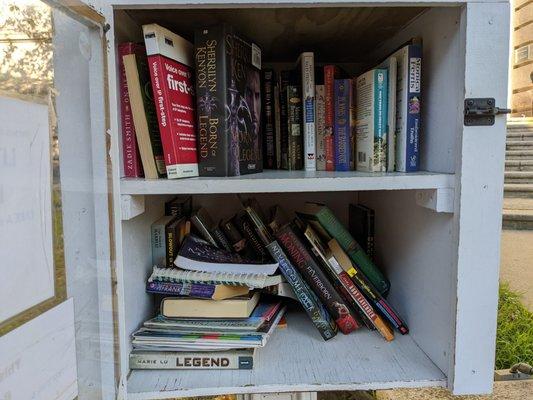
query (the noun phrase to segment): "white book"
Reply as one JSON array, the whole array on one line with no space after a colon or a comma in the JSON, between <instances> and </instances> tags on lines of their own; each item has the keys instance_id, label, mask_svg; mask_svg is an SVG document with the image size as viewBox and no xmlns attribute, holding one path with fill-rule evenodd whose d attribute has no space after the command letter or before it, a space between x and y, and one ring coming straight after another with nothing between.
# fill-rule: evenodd
<instances>
[{"instance_id":1,"label":"white book","mask_svg":"<svg viewBox=\"0 0 533 400\"><path fill-rule=\"evenodd\" d=\"M392 172L395 170L396 160L396 104L397 82L397 61L395 56L391 56L378 66L378 68L388 68L388 114L387 137L388 144L387 159L387 172Z\"/></svg>"},{"instance_id":2,"label":"white book","mask_svg":"<svg viewBox=\"0 0 533 400\"><path fill-rule=\"evenodd\" d=\"M304 169L307 171L316 171L316 161L315 104L315 87L314 64L314 52L303 52L298 59L297 63L300 69L302 85L302 105L304 145Z\"/></svg>"}]
</instances>

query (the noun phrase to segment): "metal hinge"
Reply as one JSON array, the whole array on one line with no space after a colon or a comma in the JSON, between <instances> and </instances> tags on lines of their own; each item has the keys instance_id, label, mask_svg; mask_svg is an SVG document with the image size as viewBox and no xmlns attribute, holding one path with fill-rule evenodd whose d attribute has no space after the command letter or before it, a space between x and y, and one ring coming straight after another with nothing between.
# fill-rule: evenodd
<instances>
[{"instance_id":1,"label":"metal hinge","mask_svg":"<svg viewBox=\"0 0 533 400\"><path fill-rule=\"evenodd\" d=\"M466 98L464 105L464 126L489 126L494 124L495 116L501 114L507 114L511 112L510 109L495 107L495 98Z\"/></svg>"}]
</instances>

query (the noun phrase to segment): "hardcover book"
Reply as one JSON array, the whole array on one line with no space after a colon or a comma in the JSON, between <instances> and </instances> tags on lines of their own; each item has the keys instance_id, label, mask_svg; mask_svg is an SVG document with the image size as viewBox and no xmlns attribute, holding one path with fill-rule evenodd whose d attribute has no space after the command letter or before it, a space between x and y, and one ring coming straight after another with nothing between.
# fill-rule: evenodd
<instances>
[{"instance_id":1,"label":"hardcover book","mask_svg":"<svg viewBox=\"0 0 533 400\"><path fill-rule=\"evenodd\" d=\"M150 74L146 54L128 54L123 56L123 61L125 72L136 137L143 166L143 170L145 178L150 179L156 179L166 174L164 158L152 89L151 88Z\"/></svg>"},{"instance_id":2,"label":"hardcover book","mask_svg":"<svg viewBox=\"0 0 533 400\"><path fill-rule=\"evenodd\" d=\"M291 286L297 298L325 341L334 337L337 333L338 328L325 307L303 279L299 273L289 260L287 256L277 241L272 238L267 228L255 210L251 206L246 206L245 209L254 225L256 230L262 241L274 259L278 262L280 271Z\"/></svg>"},{"instance_id":3,"label":"hardcover book","mask_svg":"<svg viewBox=\"0 0 533 400\"><path fill-rule=\"evenodd\" d=\"M388 115L388 73L387 69L373 69L363 74L356 79L356 91L357 95L356 104L356 139L357 157L356 168L359 171L370 172L383 172L387 171L387 155L388 151L387 130L388 125L387 121Z\"/></svg>"},{"instance_id":4,"label":"hardcover book","mask_svg":"<svg viewBox=\"0 0 533 400\"><path fill-rule=\"evenodd\" d=\"M334 135L335 169L338 171L348 171L352 169L350 165L353 153L352 144L352 109L353 105L352 96L352 79L334 79L334 94L335 98L334 107Z\"/></svg>"},{"instance_id":5,"label":"hardcover book","mask_svg":"<svg viewBox=\"0 0 533 400\"><path fill-rule=\"evenodd\" d=\"M246 369L248 370L253 368L253 358L254 353L253 349L244 349L242 350L237 350L206 352L202 351L192 352L165 352L145 351L135 350L130 353L129 360L129 365L130 369L228 369Z\"/></svg>"},{"instance_id":6,"label":"hardcover book","mask_svg":"<svg viewBox=\"0 0 533 400\"><path fill-rule=\"evenodd\" d=\"M198 116L198 130L200 169L200 176L235 176L263 171L263 165L261 151L261 87L260 81L261 59L261 51L259 47L234 31L231 26L224 24L195 30L195 58L197 79L196 84Z\"/></svg>"},{"instance_id":7,"label":"hardcover book","mask_svg":"<svg viewBox=\"0 0 533 400\"><path fill-rule=\"evenodd\" d=\"M165 203L165 215L172 215L179 218L184 217L190 217L192 210L192 196L184 195L186 196L179 196L172 199L166 202Z\"/></svg>"},{"instance_id":8,"label":"hardcover book","mask_svg":"<svg viewBox=\"0 0 533 400\"><path fill-rule=\"evenodd\" d=\"M314 52L303 52L299 57L297 63L299 67L301 79L302 116L303 153L304 157L304 167L306 171L316 171L316 154L315 109L315 77L314 56Z\"/></svg>"},{"instance_id":9,"label":"hardcover book","mask_svg":"<svg viewBox=\"0 0 533 400\"><path fill-rule=\"evenodd\" d=\"M263 167L266 169L273 169L277 168L276 149L276 130L274 102L274 88L276 85L275 72L271 69L262 70L262 128L263 144L262 148L263 152Z\"/></svg>"},{"instance_id":10,"label":"hardcover book","mask_svg":"<svg viewBox=\"0 0 533 400\"><path fill-rule=\"evenodd\" d=\"M292 85L287 86L287 114L288 136L288 170L299 170L304 167L303 152L302 119L302 100L299 86L290 84Z\"/></svg>"},{"instance_id":11,"label":"hardcover book","mask_svg":"<svg viewBox=\"0 0 533 400\"><path fill-rule=\"evenodd\" d=\"M374 223L375 215L374 210L363 205L359 204L349 204L349 231L356 241L356 242L360 244L362 248L371 259L374 260Z\"/></svg>"},{"instance_id":12,"label":"hardcover book","mask_svg":"<svg viewBox=\"0 0 533 400\"><path fill-rule=\"evenodd\" d=\"M143 33L146 46L154 99L156 106L167 175L168 179L198 176L198 166L196 136L195 105L193 82L193 45L181 37L156 24L143 25Z\"/></svg>"},{"instance_id":13,"label":"hardcover book","mask_svg":"<svg viewBox=\"0 0 533 400\"><path fill-rule=\"evenodd\" d=\"M378 290L382 294L386 294L390 287L390 283L372 261L333 213L329 208L324 205L315 203L306 203L302 212L298 212L297 215L309 222L314 226L318 224L319 228L324 230L329 236L335 238L346 252L350 258L361 270Z\"/></svg>"},{"instance_id":14,"label":"hardcover book","mask_svg":"<svg viewBox=\"0 0 533 400\"><path fill-rule=\"evenodd\" d=\"M135 54L137 58L145 56L145 47L139 44L131 42L118 44L119 64L120 74L119 83L121 118L122 139L123 161L124 177L140 177L144 176L135 130L126 77L126 72L124 67L123 58L124 55Z\"/></svg>"},{"instance_id":15,"label":"hardcover book","mask_svg":"<svg viewBox=\"0 0 533 400\"><path fill-rule=\"evenodd\" d=\"M326 169L328 171L335 171L335 151L333 131L334 131L335 111L335 101L334 80L340 78L340 69L334 65L326 65L324 68L324 110L325 116L324 120L325 128L325 147Z\"/></svg>"},{"instance_id":16,"label":"hardcover book","mask_svg":"<svg viewBox=\"0 0 533 400\"><path fill-rule=\"evenodd\" d=\"M248 286L234 286L221 284L217 285L213 284L191 283L183 282L177 283L173 282L155 281L151 281L146 283L146 293L161 294L169 296L184 296L217 300L225 299L240 296L247 295L249 291Z\"/></svg>"},{"instance_id":17,"label":"hardcover book","mask_svg":"<svg viewBox=\"0 0 533 400\"><path fill-rule=\"evenodd\" d=\"M316 169L319 171L326 171L326 140L325 117L325 85L316 85L315 89L316 99Z\"/></svg>"},{"instance_id":18,"label":"hardcover book","mask_svg":"<svg viewBox=\"0 0 533 400\"><path fill-rule=\"evenodd\" d=\"M421 125L420 119L421 97L421 78L422 46L419 44L410 44L400 49L391 56L395 58L397 62L396 110L396 170L403 172L415 172L419 170L419 140Z\"/></svg>"},{"instance_id":19,"label":"hardcover book","mask_svg":"<svg viewBox=\"0 0 533 400\"><path fill-rule=\"evenodd\" d=\"M285 224L275 235L275 237L284 249L295 267L296 266L307 283L321 300L335 321L342 333L347 334L359 328L359 324L344 300L341 297L334 288L297 233L300 230L293 224Z\"/></svg>"}]
</instances>

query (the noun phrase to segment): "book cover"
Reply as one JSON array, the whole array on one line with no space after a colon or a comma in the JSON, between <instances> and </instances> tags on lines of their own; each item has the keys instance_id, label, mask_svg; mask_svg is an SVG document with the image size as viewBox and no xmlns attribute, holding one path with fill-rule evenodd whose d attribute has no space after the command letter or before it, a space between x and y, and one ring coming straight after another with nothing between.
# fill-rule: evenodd
<instances>
[{"instance_id":1,"label":"book cover","mask_svg":"<svg viewBox=\"0 0 533 400\"><path fill-rule=\"evenodd\" d=\"M382 294L386 294L390 287L390 283L372 261L333 213L327 206L315 203L306 203L302 212L297 213L300 217L311 222L317 222L331 237L335 238L346 252L350 258L361 270L378 290Z\"/></svg>"},{"instance_id":2,"label":"book cover","mask_svg":"<svg viewBox=\"0 0 533 400\"><path fill-rule=\"evenodd\" d=\"M212 232L212 228L214 223L210 216L208 212L205 208L199 208L191 217L191 222L193 226L197 232L202 238L213 246L218 247L220 246Z\"/></svg>"},{"instance_id":3,"label":"book cover","mask_svg":"<svg viewBox=\"0 0 533 400\"><path fill-rule=\"evenodd\" d=\"M315 89L316 99L316 169L319 171L326 171L326 139L325 116L325 85L316 85Z\"/></svg>"},{"instance_id":4,"label":"book cover","mask_svg":"<svg viewBox=\"0 0 533 400\"><path fill-rule=\"evenodd\" d=\"M173 221L175 217L171 216L163 216L151 225L151 236L152 258L152 265L165 266L167 265L166 259L167 255L166 247L167 247L166 231L166 227Z\"/></svg>"},{"instance_id":5,"label":"book cover","mask_svg":"<svg viewBox=\"0 0 533 400\"><path fill-rule=\"evenodd\" d=\"M340 69L334 65L326 65L324 68L324 110L325 116L324 120L325 128L325 147L326 169L328 171L334 171L335 169L334 121L335 99L334 80L340 78Z\"/></svg>"},{"instance_id":6,"label":"book cover","mask_svg":"<svg viewBox=\"0 0 533 400\"><path fill-rule=\"evenodd\" d=\"M304 147L302 131L302 102L300 88L299 86L290 84L286 89L287 103L287 115L288 137L288 170L300 170L304 168L304 161L303 157Z\"/></svg>"},{"instance_id":7,"label":"book cover","mask_svg":"<svg viewBox=\"0 0 533 400\"><path fill-rule=\"evenodd\" d=\"M374 224L375 215L374 210L363 205L359 204L349 204L349 232L360 245L370 259L374 260L374 229L375 231Z\"/></svg>"},{"instance_id":8,"label":"book cover","mask_svg":"<svg viewBox=\"0 0 533 400\"><path fill-rule=\"evenodd\" d=\"M166 202L165 203L165 215L172 215L179 218L184 217L190 217L192 210L192 196L185 195L183 196L178 196Z\"/></svg>"},{"instance_id":9,"label":"book cover","mask_svg":"<svg viewBox=\"0 0 533 400\"><path fill-rule=\"evenodd\" d=\"M388 102L388 73L387 69L373 69L359 76L356 80L356 119L355 123L356 131L356 140L357 156L356 169L359 171L370 172L383 172L387 171L388 138L387 134Z\"/></svg>"},{"instance_id":10,"label":"book cover","mask_svg":"<svg viewBox=\"0 0 533 400\"><path fill-rule=\"evenodd\" d=\"M342 247L336 239L331 239L328 243L328 245L339 264L348 274L352 280L359 289L381 314L384 317L389 321L391 325L403 335L409 333L408 328L399 315L385 299L381 295L371 282L361 271L357 264L352 262Z\"/></svg>"},{"instance_id":11,"label":"book cover","mask_svg":"<svg viewBox=\"0 0 533 400\"><path fill-rule=\"evenodd\" d=\"M332 338L337 334L338 328L331 316L322 303L306 283L295 267L294 267L278 242L272 238L267 228L255 210L251 206L246 206L245 210L249 216L259 236L274 260L278 262L280 271L292 288L298 300L325 341Z\"/></svg>"},{"instance_id":12,"label":"book cover","mask_svg":"<svg viewBox=\"0 0 533 400\"><path fill-rule=\"evenodd\" d=\"M290 82L291 71L287 70L283 70L279 74L280 109L280 151L281 157L280 168L285 170L289 169L289 134L288 115L287 92L287 87L289 86Z\"/></svg>"},{"instance_id":13,"label":"book cover","mask_svg":"<svg viewBox=\"0 0 533 400\"><path fill-rule=\"evenodd\" d=\"M166 174L164 158L152 88L147 58L145 54L128 54L123 56L123 63L125 71L129 97L132 113L136 137L143 166L143 170L145 178L150 179L156 179Z\"/></svg>"},{"instance_id":14,"label":"book cover","mask_svg":"<svg viewBox=\"0 0 533 400\"><path fill-rule=\"evenodd\" d=\"M263 171L263 166L261 150L261 93L260 74L261 66L261 51L258 46L237 33L230 25L224 24L195 30L195 48L197 107L200 172L200 176L235 176Z\"/></svg>"},{"instance_id":15,"label":"book cover","mask_svg":"<svg viewBox=\"0 0 533 400\"><path fill-rule=\"evenodd\" d=\"M415 172L419 170L419 140L421 125L420 119L421 97L421 76L422 46L419 44L409 44L396 52L390 57L395 57L397 64L396 109L396 170L402 172Z\"/></svg>"},{"instance_id":16,"label":"book cover","mask_svg":"<svg viewBox=\"0 0 533 400\"><path fill-rule=\"evenodd\" d=\"M180 231L181 227L185 222L185 218L176 218L165 226L165 239L166 243L165 250L165 266L168 268L172 268L174 265L174 261L177 254L180 244Z\"/></svg>"},{"instance_id":17,"label":"book cover","mask_svg":"<svg viewBox=\"0 0 533 400\"><path fill-rule=\"evenodd\" d=\"M304 169L307 171L316 171L316 160L315 103L315 77L314 52L303 52L299 57L297 63L299 67L301 79L302 116L303 155L304 163Z\"/></svg>"},{"instance_id":18,"label":"book cover","mask_svg":"<svg viewBox=\"0 0 533 400\"><path fill-rule=\"evenodd\" d=\"M260 261L264 261L271 260L268 252L255 231L254 226L250 220L249 216L243 211L241 211L232 218L232 221L240 232L245 237L247 246L253 250L253 258Z\"/></svg>"},{"instance_id":19,"label":"book cover","mask_svg":"<svg viewBox=\"0 0 533 400\"><path fill-rule=\"evenodd\" d=\"M336 171L349 171L351 168L350 163L352 156L352 120L352 79L334 79L334 131L333 135L334 139L335 167Z\"/></svg>"},{"instance_id":20,"label":"book cover","mask_svg":"<svg viewBox=\"0 0 533 400\"><path fill-rule=\"evenodd\" d=\"M387 132L387 140L388 144L387 149L387 172L391 172L395 171L396 159L396 106L397 84L397 64L396 57L390 56L376 67L379 68L386 68L388 72L388 101Z\"/></svg>"},{"instance_id":21,"label":"book cover","mask_svg":"<svg viewBox=\"0 0 533 400\"><path fill-rule=\"evenodd\" d=\"M192 44L181 37L156 24L143 25L143 33L146 46L154 100L157 108L157 113L167 175L168 179L198 176L198 161L197 156L195 103L193 81L193 49Z\"/></svg>"},{"instance_id":22,"label":"book cover","mask_svg":"<svg viewBox=\"0 0 533 400\"><path fill-rule=\"evenodd\" d=\"M179 250L175 263L177 267L188 270L208 272L250 273L260 273L268 275L273 275L276 271L278 266L277 263L260 263L253 260L245 259L238 254L231 251L218 248L192 235L188 235Z\"/></svg>"},{"instance_id":23,"label":"book cover","mask_svg":"<svg viewBox=\"0 0 533 400\"><path fill-rule=\"evenodd\" d=\"M125 177L142 177L144 176L135 130L126 77L126 73L123 61L123 55L135 54L138 57L143 57L145 53L145 47L139 44L131 42L127 42L118 44L119 70L120 70L119 83L120 103L121 117L122 142L123 158L123 168Z\"/></svg>"},{"instance_id":24,"label":"book cover","mask_svg":"<svg viewBox=\"0 0 533 400\"><path fill-rule=\"evenodd\" d=\"M308 224L305 229L305 236L311 245L314 253L323 265L333 281L337 283L339 289L344 289L339 293L343 293L345 298L351 305L353 309L357 310L365 323L371 329L377 329L384 338L388 341L393 340L394 335L391 329L383 319L376 313L374 308L351 279L347 272L343 269L329 248L326 248L318 236ZM348 257L346 255L346 260L350 262Z\"/></svg>"},{"instance_id":25,"label":"book cover","mask_svg":"<svg viewBox=\"0 0 533 400\"><path fill-rule=\"evenodd\" d=\"M248 294L249 288L245 286L240 286L220 285L182 282L181 283L158 281L146 282L146 293L161 294L169 296L184 296L217 300L246 295Z\"/></svg>"},{"instance_id":26,"label":"book cover","mask_svg":"<svg viewBox=\"0 0 533 400\"><path fill-rule=\"evenodd\" d=\"M130 369L230 369L253 369L253 349L237 350L207 352L203 351L191 352L167 352L145 351L134 350L130 353L129 360L129 365Z\"/></svg>"},{"instance_id":27,"label":"book cover","mask_svg":"<svg viewBox=\"0 0 533 400\"><path fill-rule=\"evenodd\" d=\"M262 112L263 160L263 168L268 169L277 169L276 146L276 133L277 135L275 119L275 102L274 98L275 94L274 88L276 85L275 72L271 69L266 69L262 71Z\"/></svg>"},{"instance_id":28,"label":"book cover","mask_svg":"<svg viewBox=\"0 0 533 400\"><path fill-rule=\"evenodd\" d=\"M347 334L359 328L360 326L346 303L337 292L327 277L306 247L303 241L298 235L299 231L297 227L293 224L286 224L276 232L275 237L285 251L294 266L296 266L307 283L321 300L335 321L342 333Z\"/></svg>"},{"instance_id":29,"label":"book cover","mask_svg":"<svg viewBox=\"0 0 533 400\"><path fill-rule=\"evenodd\" d=\"M232 247L233 251L247 258L254 258L254 253L251 247L247 245L247 241L246 240L241 233L237 228L233 222L231 218L220 223L221 228L229 242Z\"/></svg>"}]
</instances>

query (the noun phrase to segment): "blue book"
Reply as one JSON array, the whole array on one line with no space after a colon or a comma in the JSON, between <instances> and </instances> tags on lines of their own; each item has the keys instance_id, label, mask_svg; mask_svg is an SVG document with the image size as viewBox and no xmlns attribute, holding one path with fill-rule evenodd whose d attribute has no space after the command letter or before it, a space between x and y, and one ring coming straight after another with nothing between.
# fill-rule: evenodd
<instances>
[{"instance_id":1,"label":"blue book","mask_svg":"<svg viewBox=\"0 0 533 400\"><path fill-rule=\"evenodd\" d=\"M411 44L405 46L390 56L396 58L397 66L396 105L396 170L403 172L414 172L419 170L419 144L420 128L421 86L421 72L422 48L420 44Z\"/></svg>"},{"instance_id":2,"label":"blue book","mask_svg":"<svg viewBox=\"0 0 533 400\"><path fill-rule=\"evenodd\" d=\"M348 171L353 168L352 151L353 146L352 125L352 79L335 79L334 84L334 145L335 165L336 171Z\"/></svg>"}]
</instances>

